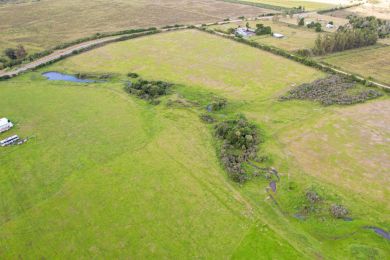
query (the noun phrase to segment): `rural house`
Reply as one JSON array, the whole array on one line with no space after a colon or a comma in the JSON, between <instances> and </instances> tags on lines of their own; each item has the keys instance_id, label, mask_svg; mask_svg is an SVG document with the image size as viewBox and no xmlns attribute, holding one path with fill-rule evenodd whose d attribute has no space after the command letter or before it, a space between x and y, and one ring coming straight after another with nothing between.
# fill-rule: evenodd
<instances>
[{"instance_id":1,"label":"rural house","mask_svg":"<svg viewBox=\"0 0 390 260\"><path fill-rule=\"evenodd\" d=\"M4 132L8 130L13 127L13 125L11 121L6 118L1 118L0 121L0 133Z\"/></svg>"}]
</instances>

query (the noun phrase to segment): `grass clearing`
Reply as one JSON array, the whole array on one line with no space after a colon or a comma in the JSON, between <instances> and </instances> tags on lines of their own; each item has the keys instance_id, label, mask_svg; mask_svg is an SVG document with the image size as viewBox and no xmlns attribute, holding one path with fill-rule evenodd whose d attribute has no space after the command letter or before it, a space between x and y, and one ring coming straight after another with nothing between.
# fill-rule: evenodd
<instances>
[{"instance_id":1,"label":"grass clearing","mask_svg":"<svg viewBox=\"0 0 390 260\"><path fill-rule=\"evenodd\" d=\"M137 258L265 258L341 259L372 255L386 259L390 251L388 242L371 231L360 228L365 225L376 225L386 229L390 226L387 218L389 211L382 206L385 202L344 188L344 184L367 181L346 176L336 185L325 182L298 160L291 153L288 141L301 134L301 130L346 109L337 107L323 107L315 103L303 101L278 102L277 98L295 84L311 81L326 75L313 69L254 48L198 31L190 30L161 34L108 45L59 62L53 65L0 83L0 94L8 98L0 100L1 113L18 123L11 133L35 137L23 146L0 150L2 163L0 171L1 214L0 257L92 258L126 257ZM279 204L280 208L273 203L266 189L268 181L262 178L253 179L243 186L231 182L222 168L217 155L212 126L202 123L198 116L213 96L211 94L227 98L227 108L212 114L219 118L227 118L241 111L260 128L266 139L259 149L269 157L268 166L275 166L282 176L277 193L273 195ZM174 89L177 96L200 103L199 107L180 108L165 106L169 97L162 97L161 105L153 106L123 91L123 82L128 72L134 72L148 80L163 80L177 84ZM292 217L302 205L302 197L310 186L318 187L329 200L344 203L353 213L354 222L334 220L326 216L312 216L303 222ZM45 80L40 74L45 71L57 71L71 73L117 73L115 78L105 83L81 84ZM353 163L358 171L367 170L366 165L353 156ZM371 145L367 143L367 154L374 152ZM342 145L341 156L350 151ZM347 131L360 131L357 127Z\"/></svg>"},{"instance_id":2,"label":"grass clearing","mask_svg":"<svg viewBox=\"0 0 390 260\"><path fill-rule=\"evenodd\" d=\"M333 54L319 58L320 60L341 68L344 70L361 75L365 77L371 77L374 79L387 84L390 84L390 46L375 45L368 47L351 50Z\"/></svg>"}]
</instances>

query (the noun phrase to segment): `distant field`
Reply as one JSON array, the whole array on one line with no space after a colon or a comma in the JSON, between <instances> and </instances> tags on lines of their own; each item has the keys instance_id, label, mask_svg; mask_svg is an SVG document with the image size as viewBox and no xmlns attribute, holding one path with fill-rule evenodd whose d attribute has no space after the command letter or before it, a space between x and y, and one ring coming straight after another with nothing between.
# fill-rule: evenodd
<instances>
[{"instance_id":1,"label":"distant field","mask_svg":"<svg viewBox=\"0 0 390 260\"><path fill-rule=\"evenodd\" d=\"M339 121L337 114L355 118L354 109L365 110L366 106L387 104L388 98L352 107L324 107L312 102L297 101L279 102L277 98L294 85L326 76L317 70L245 45L195 30L187 30L156 35L108 45L59 62L51 66L0 83L0 103L2 113L17 123L15 129L1 137L12 133L34 137L23 146L0 149L0 197L0 258L122 258L151 258L316 259L386 258L390 252L389 243L372 231L361 228L368 225L377 225L389 230L387 180L385 174L388 148L359 140L366 158L383 153L385 163L377 165L376 173L360 156L348 156L350 138L361 132L360 121L355 121L357 128ZM262 175L241 186L229 180L219 161L213 127L200 121L199 114L204 112L211 94L227 97L228 106L214 115L222 120L241 112L259 126L263 141L259 154L270 157L266 165L276 167L282 177L272 201L267 190L270 181ZM122 91L127 72L136 72L146 79L166 80L177 84L172 95L161 99L161 104L153 106ZM352 221L330 219L327 211L321 216L309 216L307 220L300 220L293 216L306 205L305 192L315 188L325 200L345 204L351 211ZM315 168L307 167L306 160L320 160L334 150L315 149L327 140L304 135L313 125L316 136L335 135L334 129L320 125L328 119L350 135L328 140L331 149L336 142L339 161L327 161L322 165L339 167L343 175L334 182L330 175L319 176ZM104 83L81 84L47 81L39 74L45 71L115 73L115 77ZM181 98L199 104L188 107L167 106L168 99ZM377 136L387 138L388 132L378 127ZM366 189L364 193L347 185L357 184ZM309 152L292 148L302 142ZM375 174L376 179L355 177ZM353 171L347 171L349 165L354 165ZM384 182L383 186L378 185L379 180Z\"/></svg>"},{"instance_id":2,"label":"distant field","mask_svg":"<svg viewBox=\"0 0 390 260\"><path fill-rule=\"evenodd\" d=\"M170 24L191 23L200 23L221 20L227 17L248 16L256 16L269 11L257 7L228 3L212 0L202 0L198 1L190 0L168 0L164 1L140 0L131 1L121 0L108 1L100 0L77 1L59 0L55 1L47 0L29 1L24 3L0 5L0 48L1 56L4 49L8 47L13 47L19 44L24 45L30 53L45 49L56 45L100 32L117 31L132 28L159 26Z\"/></svg>"},{"instance_id":3,"label":"distant field","mask_svg":"<svg viewBox=\"0 0 390 260\"><path fill-rule=\"evenodd\" d=\"M383 47L381 46L372 46L370 47L357 49L334 54L320 58L322 60L326 62L344 69L344 70L359 74L365 77L371 77L375 79L385 83L390 84L390 46Z\"/></svg>"},{"instance_id":4,"label":"distant field","mask_svg":"<svg viewBox=\"0 0 390 260\"><path fill-rule=\"evenodd\" d=\"M337 5L321 2L311 1L291 0L245 0L245 1L257 3L263 3L272 5L285 7L290 8L302 6L305 7L306 10L310 11L314 10L327 9L335 6Z\"/></svg>"}]
</instances>

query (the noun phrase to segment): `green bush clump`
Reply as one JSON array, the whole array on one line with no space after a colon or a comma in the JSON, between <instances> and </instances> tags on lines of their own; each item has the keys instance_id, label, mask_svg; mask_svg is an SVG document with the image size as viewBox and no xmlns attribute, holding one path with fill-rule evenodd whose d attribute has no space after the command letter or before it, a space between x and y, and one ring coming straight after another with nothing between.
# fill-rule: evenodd
<instances>
[{"instance_id":1,"label":"green bush clump","mask_svg":"<svg viewBox=\"0 0 390 260\"><path fill-rule=\"evenodd\" d=\"M280 98L281 101L286 100L296 99L303 100L310 100L319 102L324 105L330 105L334 104L347 105L364 102L367 100L373 99L383 95L382 93L372 89L366 90L356 90L357 86L355 82L347 79L338 75L332 75L325 78L314 81L310 83L305 83L291 90L284 96Z\"/></svg>"},{"instance_id":2,"label":"green bush clump","mask_svg":"<svg viewBox=\"0 0 390 260\"><path fill-rule=\"evenodd\" d=\"M338 204L333 204L332 206L331 204L330 211L331 215L336 218L342 218L346 217L349 213L347 209L343 206Z\"/></svg>"},{"instance_id":3,"label":"green bush clump","mask_svg":"<svg viewBox=\"0 0 390 260\"><path fill-rule=\"evenodd\" d=\"M133 73L131 72L127 74L128 77L133 78L138 78L139 76L137 73Z\"/></svg>"},{"instance_id":4,"label":"green bush clump","mask_svg":"<svg viewBox=\"0 0 390 260\"><path fill-rule=\"evenodd\" d=\"M257 127L251 123L242 114L235 119L224 121L215 126L215 136L222 140L222 144L220 154L220 158L230 177L235 181L241 183L245 182L248 178L248 175L242 166L242 164L256 158L258 149L258 144L261 142L257 132Z\"/></svg>"},{"instance_id":5,"label":"green bush clump","mask_svg":"<svg viewBox=\"0 0 390 260\"><path fill-rule=\"evenodd\" d=\"M201 113L200 118L203 122L211 124L212 123L216 122L216 119L212 116L208 114L202 114Z\"/></svg>"},{"instance_id":6,"label":"green bush clump","mask_svg":"<svg viewBox=\"0 0 390 260\"><path fill-rule=\"evenodd\" d=\"M144 99L150 101L154 103L158 103L157 102L153 100L161 96L166 95L169 93L169 89L171 88L173 84L171 83L166 82L162 81L150 81L139 79L136 83L130 82L126 83L125 88L125 90L127 93L135 95L142 99Z\"/></svg>"},{"instance_id":7,"label":"green bush clump","mask_svg":"<svg viewBox=\"0 0 390 260\"><path fill-rule=\"evenodd\" d=\"M217 97L207 106L207 109L209 112L216 111L223 109L227 104L227 100L223 98Z\"/></svg>"}]
</instances>

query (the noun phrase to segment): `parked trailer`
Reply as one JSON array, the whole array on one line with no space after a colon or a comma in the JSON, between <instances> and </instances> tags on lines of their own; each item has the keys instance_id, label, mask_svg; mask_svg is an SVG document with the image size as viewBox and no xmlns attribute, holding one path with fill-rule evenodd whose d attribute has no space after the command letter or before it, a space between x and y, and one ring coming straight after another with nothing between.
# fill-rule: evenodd
<instances>
[{"instance_id":1,"label":"parked trailer","mask_svg":"<svg viewBox=\"0 0 390 260\"><path fill-rule=\"evenodd\" d=\"M21 139L17 136L19 135L14 135L12 136L0 141L0 146L3 147L11 145L19 141Z\"/></svg>"},{"instance_id":2,"label":"parked trailer","mask_svg":"<svg viewBox=\"0 0 390 260\"><path fill-rule=\"evenodd\" d=\"M11 121L6 118L1 118L0 121L0 133L4 132L8 130L13 127L13 125Z\"/></svg>"}]
</instances>

